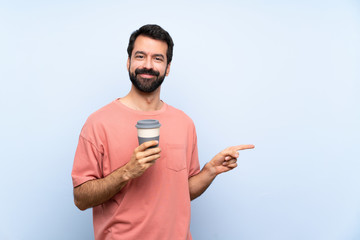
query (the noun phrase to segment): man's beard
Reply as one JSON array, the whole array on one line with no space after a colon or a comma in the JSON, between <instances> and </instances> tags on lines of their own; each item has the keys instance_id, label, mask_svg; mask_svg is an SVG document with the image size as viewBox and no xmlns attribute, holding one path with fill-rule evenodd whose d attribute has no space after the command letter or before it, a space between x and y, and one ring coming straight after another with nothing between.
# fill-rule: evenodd
<instances>
[{"instance_id":1,"label":"man's beard","mask_svg":"<svg viewBox=\"0 0 360 240\"><path fill-rule=\"evenodd\" d=\"M154 91L159 87L160 87L163 82L165 78L166 68L164 75L160 75L160 73L159 72L152 69L136 69L134 74L130 72L130 66L129 68L129 76L132 83L139 91L147 93L150 93ZM149 79L138 76L138 74L145 74L152 75L156 77L156 79Z\"/></svg>"}]
</instances>

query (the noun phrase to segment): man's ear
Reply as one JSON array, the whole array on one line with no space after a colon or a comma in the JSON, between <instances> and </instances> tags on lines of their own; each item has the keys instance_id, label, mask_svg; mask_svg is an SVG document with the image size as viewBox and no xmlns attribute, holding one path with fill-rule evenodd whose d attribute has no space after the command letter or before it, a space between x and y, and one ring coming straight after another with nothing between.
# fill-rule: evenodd
<instances>
[{"instance_id":1,"label":"man's ear","mask_svg":"<svg viewBox=\"0 0 360 240\"><path fill-rule=\"evenodd\" d=\"M165 76L168 76L170 71L171 63L171 61L167 66L167 67L166 71Z\"/></svg>"},{"instance_id":2,"label":"man's ear","mask_svg":"<svg viewBox=\"0 0 360 240\"><path fill-rule=\"evenodd\" d=\"M127 63L127 70L129 70L130 64L130 58L128 58Z\"/></svg>"}]
</instances>

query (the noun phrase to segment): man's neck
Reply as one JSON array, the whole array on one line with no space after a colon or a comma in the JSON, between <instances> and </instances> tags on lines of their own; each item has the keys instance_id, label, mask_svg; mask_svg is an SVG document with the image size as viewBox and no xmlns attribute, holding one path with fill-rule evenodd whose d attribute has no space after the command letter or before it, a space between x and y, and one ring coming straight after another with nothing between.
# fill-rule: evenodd
<instances>
[{"instance_id":1,"label":"man's neck","mask_svg":"<svg viewBox=\"0 0 360 240\"><path fill-rule=\"evenodd\" d=\"M125 97L121 98L120 99L119 101L128 107L135 110L144 111L153 111L160 110L163 105L163 103L160 99L160 86L158 89L151 93L144 93L137 90L133 85L130 91Z\"/></svg>"}]
</instances>

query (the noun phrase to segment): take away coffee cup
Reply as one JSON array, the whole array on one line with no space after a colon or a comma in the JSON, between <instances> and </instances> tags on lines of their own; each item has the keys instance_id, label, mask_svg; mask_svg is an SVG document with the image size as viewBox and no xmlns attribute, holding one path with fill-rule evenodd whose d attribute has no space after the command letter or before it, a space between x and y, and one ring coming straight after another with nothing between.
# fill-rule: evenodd
<instances>
[{"instance_id":1,"label":"take away coffee cup","mask_svg":"<svg viewBox=\"0 0 360 240\"><path fill-rule=\"evenodd\" d=\"M160 124L158 120L150 119L146 119L142 120L139 120L136 125L138 136L139 145L140 145L145 142L155 140L159 141L160 129L161 124ZM157 147L158 145L154 146Z\"/></svg>"}]
</instances>

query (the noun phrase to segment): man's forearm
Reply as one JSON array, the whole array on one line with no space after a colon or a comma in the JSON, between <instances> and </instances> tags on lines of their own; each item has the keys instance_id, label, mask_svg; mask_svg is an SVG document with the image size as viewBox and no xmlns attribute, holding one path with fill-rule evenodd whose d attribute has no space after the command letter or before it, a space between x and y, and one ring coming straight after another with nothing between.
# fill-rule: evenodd
<instances>
[{"instance_id":1,"label":"man's forearm","mask_svg":"<svg viewBox=\"0 0 360 240\"><path fill-rule=\"evenodd\" d=\"M81 185L74 188L74 197L75 205L81 210L82 210L99 205L109 200L125 186L129 180L140 176L160 158L161 149L159 147L149 148L158 144L158 141L149 141L142 144L136 148L129 162L125 165L117 169L107 176L101 179L92 180L84 183Z\"/></svg>"},{"instance_id":2,"label":"man's forearm","mask_svg":"<svg viewBox=\"0 0 360 240\"><path fill-rule=\"evenodd\" d=\"M210 185L217 175L231 170L237 167L237 158L239 157L239 153L237 151L241 150L250 149L254 148L255 146L251 144L247 145L241 145L229 147L220 152L216 155L214 157L211 161L206 164L199 174L194 176L189 179L189 188L190 196L191 200L192 200L201 195Z\"/></svg>"},{"instance_id":3,"label":"man's forearm","mask_svg":"<svg viewBox=\"0 0 360 240\"><path fill-rule=\"evenodd\" d=\"M74 197L75 205L81 210L85 210L85 209L99 205L109 200L121 190L127 183L129 179L127 176L126 171L124 167L123 167L116 170L104 178L92 180L86 182L81 185L74 188Z\"/></svg>"},{"instance_id":4,"label":"man's forearm","mask_svg":"<svg viewBox=\"0 0 360 240\"><path fill-rule=\"evenodd\" d=\"M206 164L203 168L197 175L193 176L189 179L189 185L190 199L192 200L200 196L210 185L217 175L215 170L208 165L210 164Z\"/></svg>"}]
</instances>

